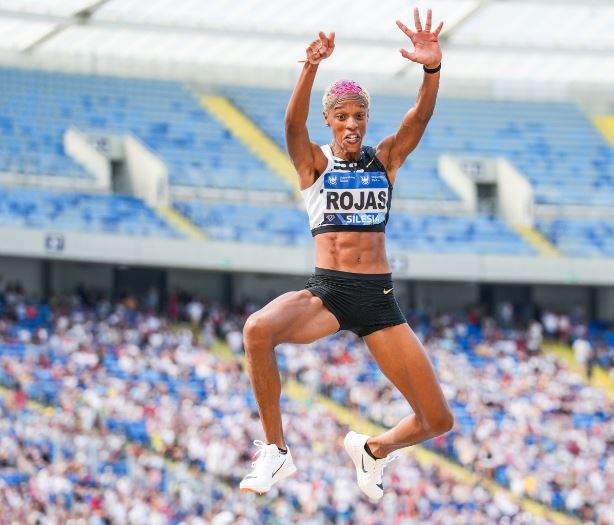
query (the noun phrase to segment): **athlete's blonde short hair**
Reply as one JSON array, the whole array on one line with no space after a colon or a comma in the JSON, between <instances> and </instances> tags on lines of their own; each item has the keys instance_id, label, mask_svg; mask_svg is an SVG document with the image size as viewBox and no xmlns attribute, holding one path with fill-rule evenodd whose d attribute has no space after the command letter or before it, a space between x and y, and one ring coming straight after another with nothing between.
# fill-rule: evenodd
<instances>
[{"instance_id":1,"label":"athlete's blonde short hair","mask_svg":"<svg viewBox=\"0 0 614 525\"><path fill-rule=\"evenodd\" d=\"M356 82L349 80L337 80L327 87L322 98L322 103L324 112L328 112L340 99L355 98L362 100L368 110L370 103L370 94Z\"/></svg>"}]
</instances>

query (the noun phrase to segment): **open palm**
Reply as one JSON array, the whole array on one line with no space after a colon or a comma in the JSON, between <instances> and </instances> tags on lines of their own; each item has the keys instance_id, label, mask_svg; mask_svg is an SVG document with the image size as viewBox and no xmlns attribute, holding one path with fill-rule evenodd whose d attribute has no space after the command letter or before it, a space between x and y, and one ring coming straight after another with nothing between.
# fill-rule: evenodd
<instances>
[{"instance_id":1,"label":"open palm","mask_svg":"<svg viewBox=\"0 0 614 525\"><path fill-rule=\"evenodd\" d=\"M432 11L428 9L424 30L420 19L418 7L414 11L415 32L408 28L399 20L396 21L397 26L409 37L414 47L414 52L409 52L404 49L400 50L402 56L414 62L422 64L429 68L435 68L441 63L442 54L438 39L439 34L443 26L443 22L439 23L435 30L431 33L432 15Z\"/></svg>"}]
</instances>

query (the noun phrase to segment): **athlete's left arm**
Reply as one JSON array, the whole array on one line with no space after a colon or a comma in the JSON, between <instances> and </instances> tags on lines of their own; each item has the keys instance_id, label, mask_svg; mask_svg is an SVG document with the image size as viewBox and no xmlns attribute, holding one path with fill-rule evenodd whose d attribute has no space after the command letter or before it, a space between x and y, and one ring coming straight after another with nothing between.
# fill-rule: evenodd
<instances>
[{"instance_id":1,"label":"athlete's left arm","mask_svg":"<svg viewBox=\"0 0 614 525\"><path fill-rule=\"evenodd\" d=\"M393 176L419 142L434 111L439 85L440 72L430 73L425 72L423 81L419 91L415 106L408 111L404 118L398 131L394 134L382 140L378 146L376 154L387 170L389 174ZM421 23L418 8L414 9L415 32L406 27L403 23L397 20L397 25L411 40L415 48L411 53L404 49L400 50L402 56L429 69L437 69L441 62L442 54L438 38L444 22L439 23L435 30L431 33L432 11L428 10L424 30Z\"/></svg>"}]
</instances>

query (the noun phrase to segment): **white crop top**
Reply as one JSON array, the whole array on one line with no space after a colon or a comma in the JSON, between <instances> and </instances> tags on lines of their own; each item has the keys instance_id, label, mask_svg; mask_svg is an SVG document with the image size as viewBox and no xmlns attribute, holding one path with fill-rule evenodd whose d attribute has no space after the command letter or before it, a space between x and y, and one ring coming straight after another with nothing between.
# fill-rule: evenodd
<instances>
[{"instance_id":1,"label":"white crop top","mask_svg":"<svg viewBox=\"0 0 614 525\"><path fill-rule=\"evenodd\" d=\"M330 145L325 145L320 148L329 161L326 170L311 186L301 191L307 209L312 236L326 232L347 231L384 231L388 219L392 194L392 188L385 169L376 156L374 148L363 146L359 161L347 161L333 156Z\"/></svg>"}]
</instances>

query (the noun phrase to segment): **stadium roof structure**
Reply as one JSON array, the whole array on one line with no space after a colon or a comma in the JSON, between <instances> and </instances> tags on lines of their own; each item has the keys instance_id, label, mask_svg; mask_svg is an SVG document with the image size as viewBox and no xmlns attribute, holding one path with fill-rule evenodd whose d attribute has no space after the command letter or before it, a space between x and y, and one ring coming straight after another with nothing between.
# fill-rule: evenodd
<instances>
[{"instance_id":1,"label":"stadium roof structure","mask_svg":"<svg viewBox=\"0 0 614 525\"><path fill-rule=\"evenodd\" d=\"M174 78L192 81L286 87L293 83L306 46L319 30L337 32L337 47L329 68L322 68L321 82L348 75L364 80L375 91L399 92L418 82L420 67L399 57L398 49L409 43L393 22L398 18L412 24L411 5L433 9L434 19L446 21L442 37L445 56L445 91L462 96L563 99L600 94L602 99L614 98L614 35L610 29L614 23L614 6L606 0L593 0L580 5L566 0L515 1L453 0L388 0L374 8L371 0L334 0L291 3L285 0L179 0L0 0L0 62L6 65L152 77Z\"/></svg>"}]
</instances>

